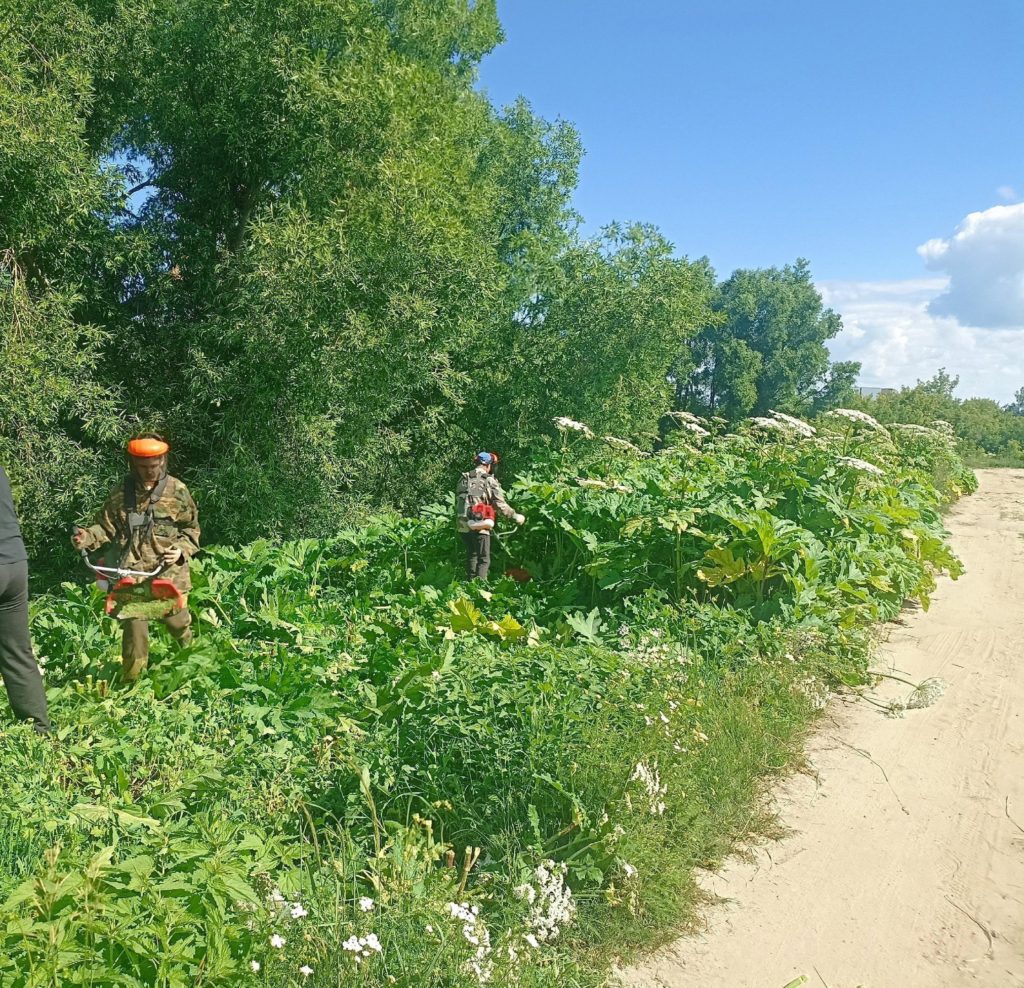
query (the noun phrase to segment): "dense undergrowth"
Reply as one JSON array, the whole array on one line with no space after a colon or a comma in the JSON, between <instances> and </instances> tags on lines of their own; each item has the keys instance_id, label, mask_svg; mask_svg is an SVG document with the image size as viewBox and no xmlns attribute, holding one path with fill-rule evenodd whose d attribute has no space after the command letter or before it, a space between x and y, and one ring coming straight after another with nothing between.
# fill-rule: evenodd
<instances>
[{"instance_id":1,"label":"dense undergrowth","mask_svg":"<svg viewBox=\"0 0 1024 988\"><path fill-rule=\"evenodd\" d=\"M560 447L516 484L509 498L529 519L525 528L501 535L496 568L533 578L464 585L448 507L347 532L331 541L209 549L195 565L197 642L181 653L158 641L149 675L131 690L117 684L115 627L100 615L97 592L74 585L35 603L33 628L59 733L51 740L10 724L0 730L0 985L388 985L597 985L612 955L669 935L696 901L691 874L766 825L757 798L767 778L783 769L831 688L865 681L873 623L894 617L908 598L927 602L937 574L960 572L942 528L941 508L974 484L942 430L878 428L864 415L824 417L815 436L799 422L756 420L733 435L713 436L683 415L668 447L651 457L620 441L603 442L565 422Z\"/></svg>"}]
</instances>

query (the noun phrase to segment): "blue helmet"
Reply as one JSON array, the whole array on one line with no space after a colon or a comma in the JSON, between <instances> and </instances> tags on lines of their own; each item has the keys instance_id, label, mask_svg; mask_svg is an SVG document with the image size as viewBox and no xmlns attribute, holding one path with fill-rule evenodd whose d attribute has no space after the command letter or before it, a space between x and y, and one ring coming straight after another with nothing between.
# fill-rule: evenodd
<instances>
[{"instance_id":1,"label":"blue helmet","mask_svg":"<svg viewBox=\"0 0 1024 988\"><path fill-rule=\"evenodd\" d=\"M487 465L494 463L494 456L489 452L484 451L477 454L476 458L476 462Z\"/></svg>"}]
</instances>

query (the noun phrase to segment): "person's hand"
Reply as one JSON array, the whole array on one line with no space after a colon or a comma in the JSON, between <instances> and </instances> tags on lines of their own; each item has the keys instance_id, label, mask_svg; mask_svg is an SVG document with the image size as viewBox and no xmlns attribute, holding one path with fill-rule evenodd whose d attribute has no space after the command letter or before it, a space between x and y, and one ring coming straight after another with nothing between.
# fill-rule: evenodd
<instances>
[{"instance_id":1,"label":"person's hand","mask_svg":"<svg viewBox=\"0 0 1024 988\"><path fill-rule=\"evenodd\" d=\"M521 525L525 523L525 516L520 513L516 513L513 517L517 525Z\"/></svg>"},{"instance_id":2,"label":"person's hand","mask_svg":"<svg viewBox=\"0 0 1024 988\"><path fill-rule=\"evenodd\" d=\"M175 565L183 560L183 554L181 548L171 548L162 552L159 558L160 563L165 567L169 567Z\"/></svg>"}]
</instances>

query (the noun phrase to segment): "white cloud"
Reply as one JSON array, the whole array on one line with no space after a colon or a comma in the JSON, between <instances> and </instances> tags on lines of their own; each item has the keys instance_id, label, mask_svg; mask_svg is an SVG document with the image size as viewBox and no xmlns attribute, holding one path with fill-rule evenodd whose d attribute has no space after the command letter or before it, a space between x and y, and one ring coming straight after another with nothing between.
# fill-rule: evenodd
<instances>
[{"instance_id":1,"label":"white cloud","mask_svg":"<svg viewBox=\"0 0 1024 988\"><path fill-rule=\"evenodd\" d=\"M1020 197L1014 187L1010 185L1001 185L996 191L997 196L1005 201L1013 203L1018 201Z\"/></svg>"},{"instance_id":2,"label":"white cloud","mask_svg":"<svg viewBox=\"0 0 1024 988\"><path fill-rule=\"evenodd\" d=\"M917 380L930 378L940 366L960 377L959 397L990 397L1005 403L1011 400L1015 391L1024 384L1024 341L1019 330L997 330L961 325L955 318L930 311L934 301L950 290L949 278L924 278L911 280L866 282L836 281L818 283L826 304L841 314L845 329L831 342L830 349L835 360L854 360L862 362L861 384L894 387L913 385Z\"/></svg>"},{"instance_id":3,"label":"white cloud","mask_svg":"<svg viewBox=\"0 0 1024 988\"><path fill-rule=\"evenodd\" d=\"M935 317L950 316L963 325L999 329L1024 330L1024 202L1011 205L1001 205L969 214L948 239L934 238L917 248L929 270L945 273L950 278L946 290L929 303L929 312Z\"/></svg>"}]
</instances>

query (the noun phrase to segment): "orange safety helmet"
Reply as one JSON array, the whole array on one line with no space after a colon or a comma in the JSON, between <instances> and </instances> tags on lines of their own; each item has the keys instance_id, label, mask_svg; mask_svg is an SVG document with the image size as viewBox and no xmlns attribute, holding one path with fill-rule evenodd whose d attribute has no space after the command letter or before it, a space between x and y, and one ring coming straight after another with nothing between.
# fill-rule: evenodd
<instances>
[{"instance_id":1,"label":"orange safety helmet","mask_svg":"<svg viewBox=\"0 0 1024 988\"><path fill-rule=\"evenodd\" d=\"M154 458L167 454L170 449L168 443L156 436L148 435L131 439L127 445L127 451L130 456L137 458Z\"/></svg>"}]
</instances>

